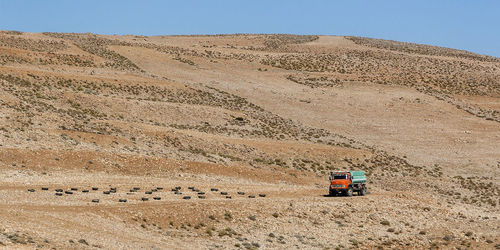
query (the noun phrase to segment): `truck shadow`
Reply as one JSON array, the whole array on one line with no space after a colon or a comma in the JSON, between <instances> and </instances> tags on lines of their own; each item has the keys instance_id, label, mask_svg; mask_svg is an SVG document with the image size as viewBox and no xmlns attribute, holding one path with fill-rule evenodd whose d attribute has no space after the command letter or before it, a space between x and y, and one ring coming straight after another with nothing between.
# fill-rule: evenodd
<instances>
[{"instance_id":1,"label":"truck shadow","mask_svg":"<svg viewBox=\"0 0 500 250\"><path fill-rule=\"evenodd\" d=\"M324 194L320 196L325 197L347 197L349 196L343 195L336 195ZM366 192L365 196L370 194L370 192ZM355 196L359 196L361 195L355 194L352 195Z\"/></svg>"}]
</instances>

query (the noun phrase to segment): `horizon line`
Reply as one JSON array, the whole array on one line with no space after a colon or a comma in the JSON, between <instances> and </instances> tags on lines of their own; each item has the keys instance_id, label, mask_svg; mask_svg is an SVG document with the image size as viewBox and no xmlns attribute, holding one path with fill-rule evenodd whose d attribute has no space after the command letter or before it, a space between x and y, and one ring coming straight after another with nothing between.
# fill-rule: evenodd
<instances>
[{"instance_id":1,"label":"horizon line","mask_svg":"<svg viewBox=\"0 0 500 250\"><path fill-rule=\"evenodd\" d=\"M104 36L120 36L149 37L186 36L220 36L257 35L286 35L309 36L325 36L348 37L358 37L372 39L376 39L394 42L419 45L430 46L467 52L483 56L489 57L496 58L500 59L500 57L495 56L472 51L465 49L456 48L439 45L422 43L415 42L401 41L391 39L387 39L378 37L370 37L354 35L343 35L321 34L304 34L282 33L217 33L209 34L211 33L201 34L161 34L163 35L156 34L152 35L136 34L121 34L117 33L109 34L98 33L88 32L56 32L52 31L36 32L25 31L15 30L8 30L0 29L0 32L13 32L28 33L37 34L50 33L73 34L88 34Z\"/></svg>"}]
</instances>

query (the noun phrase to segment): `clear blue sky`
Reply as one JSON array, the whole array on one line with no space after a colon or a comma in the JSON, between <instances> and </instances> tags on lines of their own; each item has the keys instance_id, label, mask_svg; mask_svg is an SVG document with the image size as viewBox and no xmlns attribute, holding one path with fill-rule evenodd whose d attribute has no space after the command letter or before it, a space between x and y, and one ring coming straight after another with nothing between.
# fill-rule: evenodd
<instances>
[{"instance_id":1,"label":"clear blue sky","mask_svg":"<svg viewBox=\"0 0 500 250\"><path fill-rule=\"evenodd\" d=\"M65 0L0 0L0 29L30 32L89 32L101 34L131 34L154 35L185 34L258 33L322 34L327 35L349 35L370 37L428 44L468 50L478 53L500 57L500 0L389 0L385 1L371 0L346 0L342 1L328 0L285 0L281 1L261 0L201 0L197 1L191 0L165 1L153 0L134 1L128 0L83 0L79 1Z\"/></svg>"}]
</instances>

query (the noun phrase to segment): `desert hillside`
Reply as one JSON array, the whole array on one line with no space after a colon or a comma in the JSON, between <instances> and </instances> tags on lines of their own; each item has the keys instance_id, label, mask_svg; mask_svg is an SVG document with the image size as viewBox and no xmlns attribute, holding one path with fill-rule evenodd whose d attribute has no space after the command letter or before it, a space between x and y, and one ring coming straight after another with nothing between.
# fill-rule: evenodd
<instances>
[{"instance_id":1,"label":"desert hillside","mask_svg":"<svg viewBox=\"0 0 500 250\"><path fill-rule=\"evenodd\" d=\"M117 36L65 33L27 33L0 30L0 248L119 249L127 248L182 249L187 248L298 249L393 248L500 248L500 58L440 47L358 37L281 35L147 36ZM365 170L368 177L368 196L328 197L328 172L346 170Z\"/></svg>"}]
</instances>

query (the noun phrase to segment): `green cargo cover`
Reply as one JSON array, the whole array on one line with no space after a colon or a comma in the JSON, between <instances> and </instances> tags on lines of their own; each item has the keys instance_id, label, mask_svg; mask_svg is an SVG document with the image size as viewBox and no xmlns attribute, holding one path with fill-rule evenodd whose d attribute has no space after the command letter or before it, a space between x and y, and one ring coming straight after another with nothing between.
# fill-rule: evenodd
<instances>
[{"instance_id":1,"label":"green cargo cover","mask_svg":"<svg viewBox=\"0 0 500 250\"><path fill-rule=\"evenodd\" d=\"M366 177L364 171L349 171L352 177L352 182L353 184L366 183Z\"/></svg>"}]
</instances>

